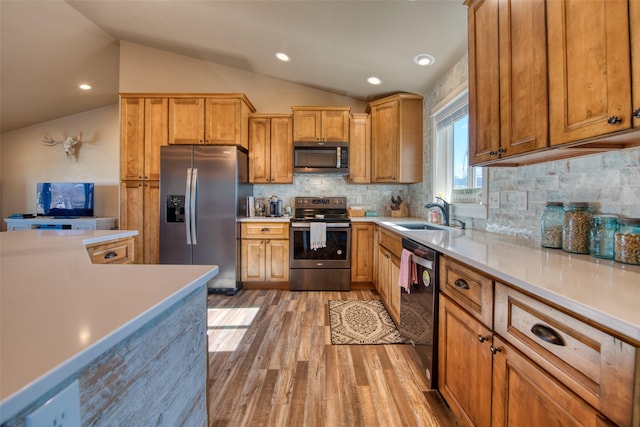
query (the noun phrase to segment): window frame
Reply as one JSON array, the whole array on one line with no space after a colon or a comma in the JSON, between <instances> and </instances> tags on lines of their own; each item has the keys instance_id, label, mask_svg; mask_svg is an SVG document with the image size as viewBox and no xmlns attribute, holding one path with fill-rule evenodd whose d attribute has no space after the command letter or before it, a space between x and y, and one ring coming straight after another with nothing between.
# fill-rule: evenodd
<instances>
[{"instance_id":1,"label":"window frame","mask_svg":"<svg viewBox=\"0 0 640 427\"><path fill-rule=\"evenodd\" d=\"M442 193L445 199L451 201L453 193L453 147L450 143L442 149L443 143L441 137L454 137L446 135L453 132L453 126L443 129L439 128L438 124L463 108L467 107L468 116L468 86L466 81L433 107L431 116L433 128L432 161L432 179L434 196ZM485 219L489 216L487 211L488 191L488 168L483 168L481 196L478 203L467 203L451 202L451 215L464 217Z\"/></svg>"}]
</instances>

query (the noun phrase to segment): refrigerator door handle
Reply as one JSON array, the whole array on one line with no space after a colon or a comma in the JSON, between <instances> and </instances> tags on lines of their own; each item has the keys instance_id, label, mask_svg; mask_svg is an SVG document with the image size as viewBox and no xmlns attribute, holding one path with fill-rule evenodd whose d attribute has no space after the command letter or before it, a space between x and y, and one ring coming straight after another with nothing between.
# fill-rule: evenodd
<instances>
[{"instance_id":1,"label":"refrigerator door handle","mask_svg":"<svg viewBox=\"0 0 640 427\"><path fill-rule=\"evenodd\" d=\"M191 236L192 244L197 244L197 230L196 211L197 191L197 187L198 169L194 167L192 171L191 186L190 208L191 224Z\"/></svg>"},{"instance_id":2,"label":"refrigerator door handle","mask_svg":"<svg viewBox=\"0 0 640 427\"><path fill-rule=\"evenodd\" d=\"M191 199L192 195L191 191L192 183L192 168L187 168L186 178L185 197L185 210L186 208L185 217L185 223L186 241L187 245L192 245L191 236Z\"/></svg>"}]
</instances>

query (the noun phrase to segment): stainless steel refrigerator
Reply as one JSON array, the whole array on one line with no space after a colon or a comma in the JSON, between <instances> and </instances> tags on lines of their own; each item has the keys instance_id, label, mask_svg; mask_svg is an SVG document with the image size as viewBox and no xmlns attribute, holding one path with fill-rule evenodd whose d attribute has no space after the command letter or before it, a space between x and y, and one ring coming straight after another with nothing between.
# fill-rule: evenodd
<instances>
[{"instance_id":1,"label":"stainless steel refrigerator","mask_svg":"<svg viewBox=\"0 0 640 427\"><path fill-rule=\"evenodd\" d=\"M219 274L208 284L210 293L217 292L233 295L241 288L240 273L240 225L236 218L245 215L247 196L253 195L253 186L248 183L248 155L236 146L185 146L161 146L160 209L160 264L214 264L219 266Z\"/></svg>"}]
</instances>

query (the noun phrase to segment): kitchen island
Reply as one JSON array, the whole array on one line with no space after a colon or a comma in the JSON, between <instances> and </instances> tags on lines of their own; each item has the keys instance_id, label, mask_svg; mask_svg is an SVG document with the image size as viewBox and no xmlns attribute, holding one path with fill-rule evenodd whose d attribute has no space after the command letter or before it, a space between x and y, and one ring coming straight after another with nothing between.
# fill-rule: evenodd
<instances>
[{"instance_id":1,"label":"kitchen island","mask_svg":"<svg viewBox=\"0 0 640 427\"><path fill-rule=\"evenodd\" d=\"M180 424L205 425L207 420L206 397L206 283L217 274L217 266L114 264L92 264L85 246L135 235L136 231L56 230L30 230L0 233L0 328L0 424L21 425L27 415L76 379L80 386L80 404L83 424L119 425L126 421L144 424Z\"/></svg>"}]
</instances>

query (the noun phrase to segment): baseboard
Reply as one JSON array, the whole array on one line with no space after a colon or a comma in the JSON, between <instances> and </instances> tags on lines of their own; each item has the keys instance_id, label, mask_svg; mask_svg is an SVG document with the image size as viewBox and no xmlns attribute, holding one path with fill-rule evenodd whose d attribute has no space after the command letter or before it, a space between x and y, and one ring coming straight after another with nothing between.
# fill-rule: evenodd
<instances>
[{"instance_id":1,"label":"baseboard","mask_svg":"<svg viewBox=\"0 0 640 427\"><path fill-rule=\"evenodd\" d=\"M247 290L289 290L290 286L289 282L243 282L243 288Z\"/></svg>"}]
</instances>

